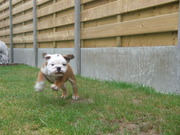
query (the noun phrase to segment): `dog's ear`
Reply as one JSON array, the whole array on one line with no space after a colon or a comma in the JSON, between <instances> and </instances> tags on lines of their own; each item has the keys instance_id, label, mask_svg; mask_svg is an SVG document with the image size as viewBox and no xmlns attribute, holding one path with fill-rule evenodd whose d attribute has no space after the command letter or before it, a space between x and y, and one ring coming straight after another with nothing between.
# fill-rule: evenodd
<instances>
[{"instance_id":1,"label":"dog's ear","mask_svg":"<svg viewBox=\"0 0 180 135\"><path fill-rule=\"evenodd\" d=\"M46 53L42 53L42 58L46 58L44 57L48 54Z\"/></svg>"},{"instance_id":2,"label":"dog's ear","mask_svg":"<svg viewBox=\"0 0 180 135\"><path fill-rule=\"evenodd\" d=\"M75 57L73 56L75 55L69 54L67 55L63 55L63 56L66 60L68 62Z\"/></svg>"},{"instance_id":3,"label":"dog's ear","mask_svg":"<svg viewBox=\"0 0 180 135\"><path fill-rule=\"evenodd\" d=\"M51 55L47 54L43 57L47 60L49 60L51 57Z\"/></svg>"}]
</instances>

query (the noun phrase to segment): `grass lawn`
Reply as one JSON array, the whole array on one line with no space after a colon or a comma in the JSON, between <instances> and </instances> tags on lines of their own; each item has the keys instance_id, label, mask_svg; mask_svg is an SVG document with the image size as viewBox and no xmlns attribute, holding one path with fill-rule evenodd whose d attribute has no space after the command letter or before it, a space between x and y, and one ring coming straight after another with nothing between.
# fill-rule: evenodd
<instances>
[{"instance_id":1,"label":"grass lawn","mask_svg":"<svg viewBox=\"0 0 180 135\"><path fill-rule=\"evenodd\" d=\"M70 84L68 86L69 95L67 99L60 99L61 91L55 92L50 89L50 84L46 83L45 91L37 94L34 90L34 86L38 69L22 65L17 66L0 66L0 135L76 135L142 135L180 135L180 95L168 95L157 93L151 88L133 84L112 82L106 82L84 78L77 76L77 83L78 83L80 99L76 101L71 100L72 92Z\"/></svg>"}]
</instances>

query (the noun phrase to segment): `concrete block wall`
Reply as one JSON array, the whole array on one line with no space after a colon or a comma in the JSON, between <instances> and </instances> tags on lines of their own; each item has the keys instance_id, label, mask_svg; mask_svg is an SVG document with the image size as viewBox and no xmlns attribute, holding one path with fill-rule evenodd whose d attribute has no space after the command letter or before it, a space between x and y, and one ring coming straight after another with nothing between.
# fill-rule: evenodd
<instances>
[{"instance_id":1,"label":"concrete block wall","mask_svg":"<svg viewBox=\"0 0 180 135\"><path fill-rule=\"evenodd\" d=\"M31 66L35 66L34 51L32 48L25 48L27 49L21 48L14 48L14 54L13 59L14 57L14 63L26 64ZM10 56L11 54L10 53L10 49L9 52Z\"/></svg>"},{"instance_id":2,"label":"concrete block wall","mask_svg":"<svg viewBox=\"0 0 180 135\"><path fill-rule=\"evenodd\" d=\"M165 93L180 93L179 87L180 83L177 77L177 72L179 67L177 67L176 50L177 47L140 47L134 48L110 48L88 49L83 49L82 54L82 76L86 76L88 77L95 78L103 80L110 80L130 82L135 82L155 88L158 91Z\"/></svg>"},{"instance_id":3,"label":"concrete block wall","mask_svg":"<svg viewBox=\"0 0 180 135\"><path fill-rule=\"evenodd\" d=\"M173 93L180 94L180 84L178 74L179 69L177 56L178 52L177 51L177 47L145 47L121 48L85 48L81 49L81 75L87 77L94 78L102 80L110 80L132 82L136 82L148 86L155 88L157 91L165 93ZM24 63L34 67L34 56L33 49L14 49L14 63ZM53 54L57 53L66 54L74 54L74 49L49 49L46 48L42 49L38 49L38 67L40 67L44 61L42 57L42 53L46 53ZM77 63L73 59L70 63L73 68L75 74L77 70L75 64Z\"/></svg>"}]
</instances>

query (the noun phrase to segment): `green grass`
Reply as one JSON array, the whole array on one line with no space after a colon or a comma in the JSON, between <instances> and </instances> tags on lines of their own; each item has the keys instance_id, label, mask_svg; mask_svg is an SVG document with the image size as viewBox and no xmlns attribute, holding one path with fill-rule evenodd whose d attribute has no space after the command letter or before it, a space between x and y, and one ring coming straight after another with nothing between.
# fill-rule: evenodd
<instances>
[{"instance_id":1,"label":"green grass","mask_svg":"<svg viewBox=\"0 0 180 135\"><path fill-rule=\"evenodd\" d=\"M180 134L180 95L168 95L157 93L151 88L136 84L134 84L103 81L94 80L77 76L77 80L79 89L80 99L76 101L71 100L72 92L70 85L68 87L69 95L67 99L60 99L61 91L55 92L50 89L50 84L46 83L45 91L37 94L34 90L34 86L38 69L22 65L18 66L0 66L0 134L3 135L75 135L104 135L108 134L117 135L136 135L140 134L144 135L148 134L176 135Z\"/></svg>"}]
</instances>

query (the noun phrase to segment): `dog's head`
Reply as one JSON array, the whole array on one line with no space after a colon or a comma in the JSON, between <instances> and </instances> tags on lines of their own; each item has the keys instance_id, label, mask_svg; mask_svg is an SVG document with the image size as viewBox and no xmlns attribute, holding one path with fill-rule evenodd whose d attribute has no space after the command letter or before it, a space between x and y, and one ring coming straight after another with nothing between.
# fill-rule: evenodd
<instances>
[{"instance_id":1,"label":"dog's head","mask_svg":"<svg viewBox=\"0 0 180 135\"><path fill-rule=\"evenodd\" d=\"M66 72L68 67L67 64L68 64L70 60L74 58L74 55L70 54L66 55L57 54L49 55L51 54L47 54L43 57L46 59L47 63L46 67L48 71L49 74L62 74Z\"/></svg>"}]
</instances>

